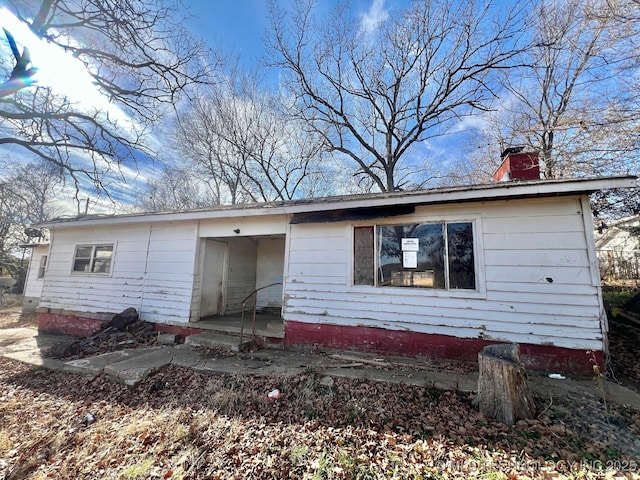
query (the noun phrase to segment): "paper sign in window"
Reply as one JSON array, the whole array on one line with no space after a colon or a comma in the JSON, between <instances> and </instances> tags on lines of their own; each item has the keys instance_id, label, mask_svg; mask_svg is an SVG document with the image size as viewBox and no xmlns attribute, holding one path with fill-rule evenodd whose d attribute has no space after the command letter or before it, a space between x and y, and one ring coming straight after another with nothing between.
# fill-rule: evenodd
<instances>
[{"instance_id":1,"label":"paper sign in window","mask_svg":"<svg viewBox=\"0 0 640 480\"><path fill-rule=\"evenodd\" d=\"M401 247L403 252L418 252L419 250L419 238L402 238L401 241Z\"/></svg>"},{"instance_id":2,"label":"paper sign in window","mask_svg":"<svg viewBox=\"0 0 640 480\"><path fill-rule=\"evenodd\" d=\"M417 251L403 251L403 268L417 268Z\"/></svg>"}]
</instances>

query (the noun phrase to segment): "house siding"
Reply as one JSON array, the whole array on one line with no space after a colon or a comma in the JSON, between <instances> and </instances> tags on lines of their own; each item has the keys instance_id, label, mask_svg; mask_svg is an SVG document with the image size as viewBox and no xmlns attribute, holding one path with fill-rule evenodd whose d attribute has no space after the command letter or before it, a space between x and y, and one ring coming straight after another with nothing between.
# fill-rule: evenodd
<instances>
[{"instance_id":1,"label":"house siding","mask_svg":"<svg viewBox=\"0 0 640 480\"><path fill-rule=\"evenodd\" d=\"M263 238L258 241L256 283L256 288L261 288L276 283L283 283L283 276L285 249L285 241L284 236L281 238ZM263 308L267 307L274 308L282 308L283 285L274 285L258 292L257 301L257 308Z\"/></svg>"},{"instance_id":2,"label":"house siding","mask_svg":"<svg viewBox=\"0 0 640 480\"><path fill-rule=\"evenodd\" d=\"M355 286L351 285L352 239L353 226L367 223L300 224L291 226L284 314L286 322L294 329L298 323L352 327L377 328L491 341L502 341L588 350L604 350L600 303L598 299L598 279L593 276L585 229L581 196L550 199L501 201L442 207L417 207L415 214L383 220L388 224L417 222L471 220L475 222L476 267L478 291L450 291L406 288Z\"/></svg>"},{"instance_id":3,"label":"house siding","mask_svg":"<svg viewBox=\"0 0 640 480\"><path fill-rule=\"evenodd\" d=\"M35 311L39 304L44 282L44 278L39 278L38 276L42 257L48 255L49 245L40 245L32 247L31 255L29 260L29 264L25 281L23 308L23 312L28 313Z\"/></svg>"},{"instance_id":4,"label":"house siding","mask_svg":"<svg viewBox=\"0 0 640 480\"><path fill-rule=\"evenodd\" d=\"M196 235L193 222L168 222L160 225L148 225L104 226L88 229L68 228L52 230L49 263L42 292L40 307L53 311L73 311L88 314L113 314L130 307L136 307L143 319L159 323L188 322L193 283ZM114 244L111 271L109 275L71 273L75 247L80 244Z\"/></svg>"}]
</instances>

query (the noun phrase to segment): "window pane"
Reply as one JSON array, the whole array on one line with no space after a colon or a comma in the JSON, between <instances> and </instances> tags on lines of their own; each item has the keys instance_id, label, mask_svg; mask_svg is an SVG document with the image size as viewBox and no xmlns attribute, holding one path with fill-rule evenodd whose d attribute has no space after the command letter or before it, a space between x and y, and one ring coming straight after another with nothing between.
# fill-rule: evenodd
<instances>
[{"instance_id":1,"label":"window pane","mask_svg":"<svg viewBox=\"0 0 640 480\"><path fill-rule=\"evenodd\" d=\"M444 271L444 240L442 224L411 224L399 226L379 226L379 253L378 284L383 285L440 288L445 288ZM417 267L413 267L414 263L411 258L406 258L403 263L402 239L412 239L414 246L409 248L404 252L415 251L408 256L415 255Z\"/></svg>"},{"instance_id":2,"label":"window pane","mask_svg":"<svg viewBox=\"0 0 640 480\"><path fill-rule=\"evenodd\" d=\"M354 227L354 285L374 285L374 228L372 227Z\"/></svg>"},{"instance_id":3,"label":"window pane","mask_svg":"<svg viewBox=\"0 0 640 480\"><path fill-rule=\"evenodd\" d=\"M92 255L93 250L93 246L78 246L76 249L76 253L75 257L78 258L85 258L90 259Z\"/></svg>"},{"instance_id":4,"label":"window pane","mask_svg":"<svg viewBox=\"0 0 640 480\"><path fill-rule=\"evenodd\" d=\"M43 255L40 260L40 263L38 271L38 278L43 278L45 274L46 267L48 255Z\"/></svg>"},{"instance_id":5,"label":"window pane","mask_svg":"<svg viewBox=\"0 0 640 480\"><path fill-rule=\"evenodd\" d=\"M450 289L475 289L475 279L472 223L467 222L463 223L451 223L447 224L447 236L448 246Z\"/></svg>"},{"instance_id":6,"label":"window pane","mask_svg":"<svg viewBox=\"0 0 640 480\"><path fill-rule=\"evenodd\" d=\"M113 247L111 246L97 246L95 249L95 258L93 264L92 272L97 273L108 273L110 270L111 259Z\"/></svg>"},{"instance_id":7,"label":"window pane","mask_svg":"<svg viewBox=\"0 0 640 480\"><path fill-rule=\"evenodd\" d=\"M111 258L113 246L97 246L96 249L95 254L96 258Z\"/></svg>"},{"instance_id":8,"label":"window pane","mask_svg":"<svg viewBox=\"0 0 640 480\"><path fill-rule=\"evenodd\" d=\"M89 272L90 263L90 259L76 259L74 262L73 271L80 272Z\"/></svg>"}]
</instances>

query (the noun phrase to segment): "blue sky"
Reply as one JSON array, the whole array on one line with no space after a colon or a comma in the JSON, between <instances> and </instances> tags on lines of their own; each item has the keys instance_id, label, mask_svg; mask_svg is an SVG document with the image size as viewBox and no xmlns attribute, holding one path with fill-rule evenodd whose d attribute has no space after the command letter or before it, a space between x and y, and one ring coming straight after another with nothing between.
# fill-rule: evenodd
<instances>
[{"instance_id":1,"label":"blue sky","mask_svg":"<svg viewBox=\"0 0 640 480\"><path fill-rule=\"evenodd\" d=\"M206 41L212 49L234 56L237 55L245 65L254 65L264 53L264 35L269 26L267 0L182 0L191 15L186 21L186 25L194 35ZM385 18L389 9L406 6L409 0L351 0L351 7L365 28L375 28L380 20ZM118 177L105 179L114 199L127 203L133 201L135 192L140 188L136 185L145 181L149 176L153 176L152 167L147 158L140 157L137 171L124 172L129 179L134 179L131 185L118 185ZM330 13L339 0L319 0L315 13L319 17ZM41 65L51 53L44 52L38 57L34 44L30 44L34 61ZM58 71L65 77L63 82L51 83L56 87L60 84L66 84L68 76L67 68L42 68L43 71ZM13 157L16 149L0 148L0 156ZM87 92L95 89L77 86L73 88L74 92ZM27 43L28 32L21 36L22 42ZM289 5L288 0L281 0L281 5Z\"/></svg>"},{"instance_id":2,"label":"blue sky","mask_svg":"<svg viewBox=\"0 0 640 480\"><path fill-rule=\"evenodd\" d=\"M255 62L264 52L263 39L265 30L269 27L267 0L183 0L183 4L187 7L193 17L187 22L196 34L209 42L211 47L220 47L227 52L233 50L240 54L242 61L248 64ZM351 7L364 22L375 22L379 15L384 15L386 11L394 6L408 4L408 0L350 0ZM320 15L329 13L339 0L318 0L315 12ZM285 6L291 3L287 0L282 0L278 3Z\"/></svg>"},{"instance_id":3,"label":"blue sky","mask_svg":"<svg viewBox=\"0 0 640 480\"><path fill-rule=\"evenodd\" d=\"M226 51L234 50L240 53L244 61L251 62L256 60L263 52L263 34L268 25L266 0L185 0L184 2L193 16L188 22L196 35L208 41L211 47L219 46Z\"/></svg>"}]
</instances>

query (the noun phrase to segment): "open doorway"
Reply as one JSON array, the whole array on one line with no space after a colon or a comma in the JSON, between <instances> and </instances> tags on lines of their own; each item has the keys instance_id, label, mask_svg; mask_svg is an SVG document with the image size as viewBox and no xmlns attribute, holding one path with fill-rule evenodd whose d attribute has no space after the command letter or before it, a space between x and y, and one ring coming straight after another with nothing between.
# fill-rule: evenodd
<instances>
[{"instance_id":1,"label":"open doorway","mask_svg":"<svg viewBox=\"0 0 640 480\"><path fill-rule=\"evenodd\" d=\"M245 318L245 329L252 329L254 305L257 313L256 320L257 330L279 331L283 329L281 314L283 298L283 280L285 249L285 235L271 235L265 236L206 238L201 244L204 251L201 257L202 273L202 285L200 291L200 304L199 327L235 332L240 329L244 302L246 301Z\"/></svg>"}]
</instances>

